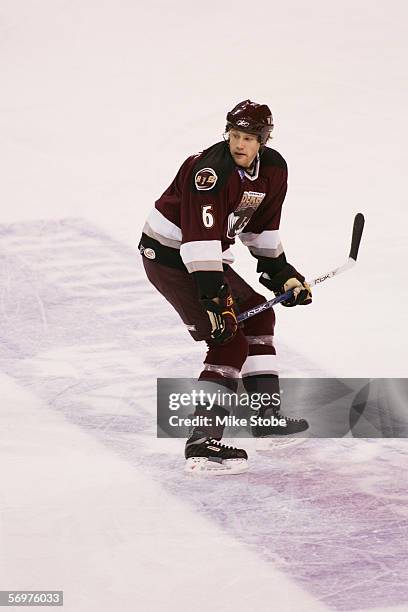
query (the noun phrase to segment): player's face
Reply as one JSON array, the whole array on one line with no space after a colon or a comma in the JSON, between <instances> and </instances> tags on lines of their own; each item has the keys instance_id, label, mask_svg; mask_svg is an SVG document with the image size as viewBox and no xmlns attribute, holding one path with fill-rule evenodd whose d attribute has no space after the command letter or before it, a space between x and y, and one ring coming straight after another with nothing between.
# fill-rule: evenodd
<instances>
[{"instance_id":1,"label":"player's face","mask_svg":"<svg viewBox=\"0 0 408 612\"><path fill-rule=\"evenodd\" d=\"M231 154L236 164L244 168L249 168L253 162L260 148L260 144L257 136L246 133L232 128L229 132L229 146Z\"/></svg>"}]
</instances>

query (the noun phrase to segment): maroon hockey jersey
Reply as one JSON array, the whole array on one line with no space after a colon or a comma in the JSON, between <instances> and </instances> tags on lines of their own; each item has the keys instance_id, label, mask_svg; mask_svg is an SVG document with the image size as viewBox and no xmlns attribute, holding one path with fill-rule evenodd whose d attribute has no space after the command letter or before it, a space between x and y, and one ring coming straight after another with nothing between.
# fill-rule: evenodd
<instances>
[{"instance_id":1,"label":"maroon hockey jersey","mask_svg":"<svg viewBox=\"0 0 408 612\"><path fill-rule=\"evenodd\" d=\"M147 257L154 258L161 252L160 263L166 263L163 253L167 254L167 265L173 265L179 260L189 273L193 273L202 289L201 293L208 294L212 292L208 285L220 283L224 265L232 262L233 258L229 248L238 236L258 260L258 271L265 271L274 274L280 270L286 262L279 236L281 209L287 190L287 168L285 160L276 150L266 147L257 157L251 174L235 164L226 142L219 142L201 153L190 157L183 163L172 183L157 201L144 226L140 249Z\"/></svg>"}]
</instances>

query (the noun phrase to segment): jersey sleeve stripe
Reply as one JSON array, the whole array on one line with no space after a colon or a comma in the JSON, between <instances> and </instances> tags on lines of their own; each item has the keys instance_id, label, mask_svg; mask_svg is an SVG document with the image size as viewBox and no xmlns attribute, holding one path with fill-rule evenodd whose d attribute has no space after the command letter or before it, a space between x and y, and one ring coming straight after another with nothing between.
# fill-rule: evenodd
<instances>
[{"instance_id":1,"label":"jersey sleeve stripe","mask_svg":"<svg viewBox=\"0 0 408 612\"><path fill-rule=\"evenodd\" d=\"M251 254L257 257L272 258L277 258L284 252L281 243L278 248L274 249L260 248L249 247Z\"/></svg>"},{"instance_id":2,"label":"jersey sleeve stripe","mask_svg":"<svg viewBox=\"0 0 408 612\"><path fill-rule=\"evenodd\" d=\"M157 209L153 208L150 213L143 229L143 232L152 238L167 246L174 248L180 248L182 237L181 229L169 220Z\"/></svg>"},{"instance_id":3,"label":"jersey sleeve stripe","mask_svg":"<svg viewBox=\"0 0 408 612\"><path fill-rule=\"evenodd\" d=\"M242 232L239 236L244 245L248 247L266 248L275 249L279 247L280 241L279 230L265 230L260 233Z\"/></svg>"},{"instance_id":4,"label":"jersey sleeve stripe","mask_svg":"<svg viewBox=\"0 0 408 612\"><path fill-rule=\"evenodd\" d=\"M278 230L266 230L258 234L247 232L242 232L239 236L244 245L248 247L251 253L256 256L276 258L283 253L283 248Z\"/></svg>"},{"instance_id":5,"label":"jersey sleeve stripe","mask_svg":"<svg viewBox=\"0 0 408 612\"><path fill-rule=\"evenodd\" d=\"M194 261L196 262L185 263L186 268L189 273L196 272L219 272L223 271L222 263L214 261L198 261L200 262Z\"/></svg>"},{"instance_id":6,"label":"jersey sleeve stripe","mask_svg":"<svg viewBox=\"0 0 408 612\"><path fill-rule=\"evenodd\" d=\"M221 241L215 240L211 240L207 241L194 241L185 243L181 245L180 252L181 257L186 267L189 272L204 271L223 271L222 260L222 250Z\"/></svg>"}]
</instances>

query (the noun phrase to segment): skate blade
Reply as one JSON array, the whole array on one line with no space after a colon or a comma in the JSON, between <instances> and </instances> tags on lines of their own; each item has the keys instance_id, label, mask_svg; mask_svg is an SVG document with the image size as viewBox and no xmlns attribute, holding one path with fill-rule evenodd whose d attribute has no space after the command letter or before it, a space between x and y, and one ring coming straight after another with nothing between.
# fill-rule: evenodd
<instances>
[{"instance_id":1,"label":"skate blade","mask_svg":"<svg viewBox=\"0 0 408 612\"><path fill-rule=\"evenodd\" d=\"M227 459L220 462L211 461L204 457L191 457L186 460L184 471L189 474L196 475L208 475L212 476L223 475L234 475L243 473L248 470L248 461L245 459Z\"/></svg>"},{"instance_id":2,"label":"skate blade","mask_svg":"<svg viewBox=\"0 0 408 612\"><path fill-rule=\"evenodd\" d=\"M281 449L285 449L289 447L295 446L303 443L306 438L300 437L264 437L255 439L255 449L257 453L278 451Z\"/></svg>"}]
</instances>

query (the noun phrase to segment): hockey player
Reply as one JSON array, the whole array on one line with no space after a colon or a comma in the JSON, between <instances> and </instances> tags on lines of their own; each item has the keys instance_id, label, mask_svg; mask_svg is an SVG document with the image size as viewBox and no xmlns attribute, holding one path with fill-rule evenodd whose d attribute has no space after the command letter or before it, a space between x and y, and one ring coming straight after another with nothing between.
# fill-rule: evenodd
<instances>
[{"instance_id":1,"label":"hockey player","mask_svg":"<svg viewBox=\"0 0 408 612\"><path fill-rule=\"evenodd\" d=\"M279 236L281 210L287 189L287 165L282 156L275 150L266 146L273 129L272 114L267 105L244 100L227 113L224 140L185 160L170 186L157 201L145 224L139 247L148 279L176 310L195 340L206 340L208 349L199 381L214 380L230 388L241 374L247 392L277 392L279 388L276 353L273 341L275 318L273 310L267 310L249 319L240 327L237 323L237 313L258 305L266 300L239 276L232 266L233 258L229 248L238 236L256 259L261 284L277 295L294 288L293 298L283 304L290 307L312 302L311 291L304 278L287 260ZM247 469L247 452L221 443L222 427L202 427L194 431L186 444L187 469L217 473L238 473ZM285 428L254 427L251 432L256 436L297 433L309 428L306 420L285 418ZM260 416L271 414L283 418L279 411L271 407L259 411ZM226 415L225 409L221 405L214 410ZM200 414L207 407L198 407L195 414Z\"/></svg>"}]
</instances>

